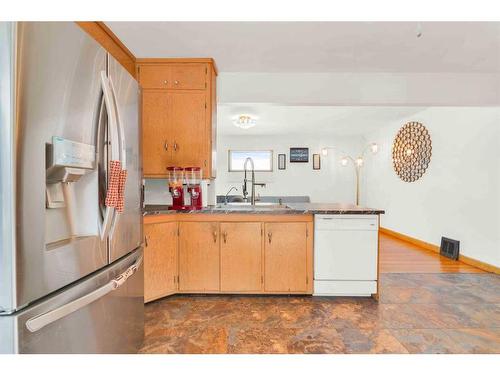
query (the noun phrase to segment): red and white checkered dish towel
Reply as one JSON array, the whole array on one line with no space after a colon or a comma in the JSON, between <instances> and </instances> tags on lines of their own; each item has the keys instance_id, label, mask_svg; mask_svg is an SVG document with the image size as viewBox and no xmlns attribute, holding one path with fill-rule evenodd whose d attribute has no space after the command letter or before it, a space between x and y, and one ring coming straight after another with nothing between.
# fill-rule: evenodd
<instances>
[{"instance_id":1,"label":"red and white checkered dish towel","mask_svg":"<svg viewBox=\"0 0 500 375\"><path fill-rule=\"evenodd\" d=\"M115 207L118 212L123 212L124 206L124 198L125 186L127 175L127 171L122 169L121 162L116 160L114 161L110 161L109 166L109 171L108 188L105 202L106 206L111 207Z\"/></svg>"}]
</instances>

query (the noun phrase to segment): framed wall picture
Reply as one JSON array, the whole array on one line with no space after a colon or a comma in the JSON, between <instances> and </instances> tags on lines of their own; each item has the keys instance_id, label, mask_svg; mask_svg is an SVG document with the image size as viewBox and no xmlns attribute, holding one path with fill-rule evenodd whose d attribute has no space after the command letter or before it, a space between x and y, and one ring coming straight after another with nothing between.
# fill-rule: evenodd
<instances>
[{"instance_id":1,"label":"framed wall picture","mask_svg":"<svg viewBox=\"0 0 500 375\"><path fill-rule=\"evenodd\" d=\"M296 147L294 148L290 148L290 163L308 163L309 161L309 149L307 148L300 147Z\"/></svg>"},{"instance_id":2,"label":"framed wall picture","mask_svg":"<svg viewBox=\"0 0 500 375\"><path fill-rule=\"evenodd\" d=\"M313 170L320 170L321 168L321 159L320 154L313 154Z\"/></svg>"},{"instance_id":3,"label":"framed wall picture","mask_svg":"<svg viewBox=\"0 0 500 375\"><path fill-rule=\"evenodd\" d=\"M286 154L278 154L278 169L281 170L285 170L286 168Z\"/></svg>"}]
</instances>

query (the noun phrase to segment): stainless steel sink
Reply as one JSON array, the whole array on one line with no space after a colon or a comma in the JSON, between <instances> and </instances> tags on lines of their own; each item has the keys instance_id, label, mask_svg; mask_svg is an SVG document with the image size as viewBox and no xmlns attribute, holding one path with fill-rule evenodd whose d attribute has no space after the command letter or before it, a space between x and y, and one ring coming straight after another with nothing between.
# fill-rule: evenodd
<instances>
[{"instance_id":1,"label":"stainless steel sink","mask_svg":"<svg viewBox=\"0 0 500 375\"><path fill-rule=\"evenodd\" d=\"M226 204L222 203L215 206L214 210L227 210L248 211L252 211L256 210L263 211L280 209L285 210L290 208L286 205L280 204L282 205L272 202L256 202L254 206L249 202L231 202Z\"/></svg>"}]
</instances>

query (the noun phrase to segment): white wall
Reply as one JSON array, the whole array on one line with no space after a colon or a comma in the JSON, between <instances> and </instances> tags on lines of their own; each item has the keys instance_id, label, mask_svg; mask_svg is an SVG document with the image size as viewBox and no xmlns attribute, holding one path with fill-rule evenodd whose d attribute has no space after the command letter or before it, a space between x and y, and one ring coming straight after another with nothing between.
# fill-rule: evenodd
<instances>
[{"instance_id":1,"label":"white wall","mask_svg":"<svg viewBox=\"0 0 500 375\"><path fill-rule=\"evenodd\" d=\"M381 220L382 226L439 246L441 236L450 237L461 241L461 254L500 267L500 108L435 107L423 110L410 118L390 124L367 135L366 139L373 140L381 145L380 154L367 166L365 175L366 193L362 203L372 207L382 208L386 210ZM392 140L405 121L421 121L431 133L433 152L429 168L422 178L412 183L406 183L399 179L392 168L391 153Z\"/></svg>"},{"instance_id":2,"label":"white wall","mask_svg":"<svg viewBox=\"0 0 500 375\"><path fill-rule=\"evenodd\" d=\"M355 188L354 169L350 167L342 167L339 162L339 154L335 155L331 153L326 157L321 156L321 170L312 170L312 153L321 153L321 149L326 146L335 146L348 153L357 154L364 145L363 137L342 137L318 134L307 136L305 131L303 135L230 136L219 135L217 150L217 164L216 195L225 195L231 186L235 186L239 189L237 194L242 194L243 172L228 172L228 149L241 150L252 149L274 150L274 172L256 172L256 182L263 182L267 184L266 188L256 187L256 192L262 195L309 195L312 202L354 202L355 196ZM309 147L310 159L309 163L289 163L289 147ZM280 152L286 154L286 170L277 170L277 156Z\"/></svg>"}]
</instances>

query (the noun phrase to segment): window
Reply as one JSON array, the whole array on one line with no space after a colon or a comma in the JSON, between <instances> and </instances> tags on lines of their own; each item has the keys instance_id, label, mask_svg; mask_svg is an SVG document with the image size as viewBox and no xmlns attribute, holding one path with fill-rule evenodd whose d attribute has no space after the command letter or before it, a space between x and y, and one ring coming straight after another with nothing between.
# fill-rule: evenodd
<instances>
[{"instance_id":1,"label":"window","mask_svg":"<svg viewBox=\"0 0 500 375\"><path fill-rule=\"evenodd\" d=\"M273 171L273 151L252 151L230 150L228 160L228 170L231 172L240 172L244 171L244 166L245 160L249 157L253 160L255 169L255 171L265 171L269 172ZM246 169L251 170L251 164L249 162Z\"/></svg>"}]
</instances>

